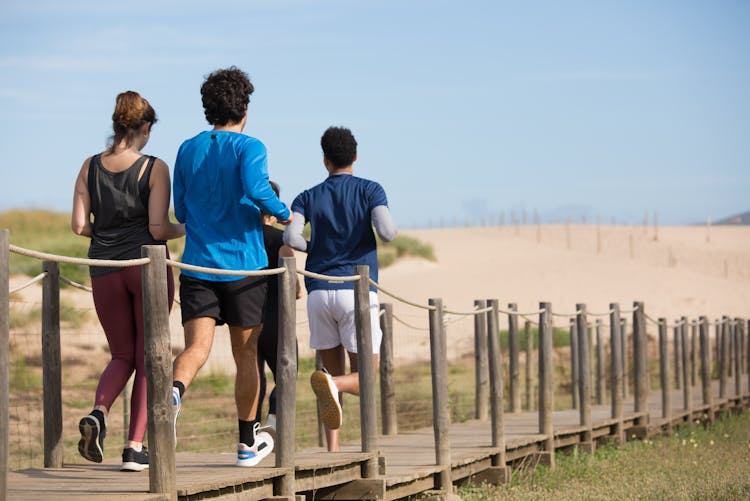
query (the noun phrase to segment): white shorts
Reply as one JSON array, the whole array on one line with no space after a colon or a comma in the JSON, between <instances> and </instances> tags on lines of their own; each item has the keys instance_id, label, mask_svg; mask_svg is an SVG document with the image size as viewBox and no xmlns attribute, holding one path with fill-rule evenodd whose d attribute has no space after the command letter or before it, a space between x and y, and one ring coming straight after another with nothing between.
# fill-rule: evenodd
<instances>
[{"instance_id":1,"label":"white shorts","mask_svg":"<svg viewBox=\"0 0 750 501\"><path fill-rule=\"evenodd\" d=\"M355 321L354 290L348 289L336 289L334 290L314 290L308 294L307 303L307 311L310 330L310 347L317 350L332 349L342 344L348 353L357 353ZM379 317L379 305L376 291L369 291L371 328L373 353L378 355L382 338Z\"/></svg>"}]
</instances>

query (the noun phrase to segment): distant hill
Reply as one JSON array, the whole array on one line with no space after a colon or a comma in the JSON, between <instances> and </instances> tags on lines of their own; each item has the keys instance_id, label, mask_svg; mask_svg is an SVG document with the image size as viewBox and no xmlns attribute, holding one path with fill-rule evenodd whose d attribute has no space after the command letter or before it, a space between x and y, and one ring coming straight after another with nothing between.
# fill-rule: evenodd
<instances>
[{"instance_id":1,"label":"distant hill","mask_svg":"<svg viewBox=\"0 0 750 501\"><path fill-rule=\"evenodd\" d=\"M750 211L748 211L743 213L731 216L720 220L714 223L716 225L750 225Z\"/></svg>"}]
</instances>

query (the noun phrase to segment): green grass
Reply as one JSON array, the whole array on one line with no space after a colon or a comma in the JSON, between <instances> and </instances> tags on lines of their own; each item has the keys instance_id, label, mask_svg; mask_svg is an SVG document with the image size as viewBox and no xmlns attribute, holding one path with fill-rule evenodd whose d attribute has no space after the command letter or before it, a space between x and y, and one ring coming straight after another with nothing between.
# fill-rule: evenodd
<instances>
[{"instance_id":1,"label":"green grass","mask_svg":"<svg viewBox=\"0 0 750 501\"><path fill-rule=\"evenodd\" d=\"M611 500L656 499L737 500L750 498L750 411L721 420L705 430L702 426L685 426L676 430L673 435L650 440L628 442L623 447L607 446L599 448L594 455L576 452L566 455L558 453L556 457L557 466L553 470L546 467L522 468L514 471L510 482L504 486L466 485L459 490L459 494L465 501L476 501L489 499L533 500L554 499L604 499Z\"/></svg>"}]
</instances>

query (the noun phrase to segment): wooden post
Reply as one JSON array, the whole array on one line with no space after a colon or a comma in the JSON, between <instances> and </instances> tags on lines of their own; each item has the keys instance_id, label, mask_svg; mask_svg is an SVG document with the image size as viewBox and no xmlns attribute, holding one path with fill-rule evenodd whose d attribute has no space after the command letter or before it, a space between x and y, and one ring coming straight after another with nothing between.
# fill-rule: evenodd
<instances>
[{"instance_id":1,"label":"wooden post","mask_svg":"<svg viewBox=\"0 0 750 501\"><path fill-rule=\"evenodd\" d=\"M682 368L683 396L683 407L689 414L692 409L692 402L691 395L692 389L689 380L689 359L688 336L688 318L684 316L681 319L680 335L681 335Z\"/></svg>"},{"instance_id":2,"label":"wooden post","mask_svg":"<svg viewBox=\"0 0 750 501\"><path fill-rule=\"evenodd\" d=\"M275 467L285 469L283 474L275 480L274 494L280 496L294 496L296 491L295 484L294 461L295 445L296 385L298 368L297 362L296 313L296 259L292 257L280 257L277 265L286 271L278 276L278 338L276 368L276 383L277 413L275 455Z\"/></svg>"},{"instance_id":3,"label":"wooden post","mask_svg":"<svg viewBox=\"0 0 750 501\"><path fill-rule=\"evenodd\" d=\"M697 367L697 354L698 350L697 346L698 336L697 337L698 327L697 320L693 319L691 322L690 349L691 384L692 386L696 386L698 377L697 375L698 371Z\"/></svg>"},{"instance_id":4,"label":"wooden post","mask_svg":"<svg viewBox=\"0 0 750 501\"><path fill-rule=\"evenodd\" d=\"M747 351L746 355L748 382L748 394L750 394L750 318L745 322L743 322L743 329L746 329L747 337L746 336L747 342Z\"/></svg>"},{"instance_id":5,"label":"wooden post","mask_svg":"<svg viewBox=\"0 0 750 501\"><path fill-rule=\"evenodd\" d=\"M62 418L61 349L60 340L60 308L59 263L45 260L42 264L42 270L47 273L43 283L42 340L43 393L44 427L44 468L61 468L63 463Z\"/></svg>"},{"instance_id":6,"label":"wooden post","mask_svg":"<svg viewBox=\"0 0 750 501\"><path fill-rule=\"evenodd\" d=\"M742 343L739 318L731 322L732 326L734 343L734 366L735 388L735 394L738 398L742 396L742 352L741 343Z\"/></svg>"},{"instance_id":7,"label":"wooden post","mask_svg":"<svg viewBox=\"0 0 750 501\"><path fill-rule=\"evenodd\" d=\"M487 313L488 339L488 355L490 378L490 397L492 447L499 449L499 453L491 457L492 467L506 467L503 409L503 393L504 387L502 363L498 323L499 307L498 299L489 299L486 303L493 308Z\"/></svg>"},{"instance_id":8,"label":"wooden post","mask_svg":"<svg viewBox=\"0 0 750 501\"><path fill-rule=\"evenodd\" d=\"M629 376L630 372L629 367L628 349L629 343L628 344L627 318L620 318L620 332L619 337L621 345L620 353L621 359L621 367L622 373L621 377L622 391L622 395L624 399L628 398L630 393Z\"/></svg>"},{"instance_id":9,"label":"wooden post","mask_svg":"<svg viewBox=\"0 0 750 501\"><path fill-rule=\"evenodd\" d=\"M487 420L489 416L489 395L490 393L488 351L487 320L487 313L474 315L474 324L475 362L474 366L475 370L475 418L481 420ZM480 310L485 309L487 305L485 300L474 300L475 307Z\"/></svg>"},{"instance_id":10,"label":"wooden post","mask_svg":"<svg viewBox=\"0 0 750 501\"><path fill-rule=\"evenodd\" d=\"M668 331L666 318L659 318L658 323L659 347L660 377L660 381L662 397L662 417L666 419L669 427L671 430L671 391L669 383L669 358L667 333Z\"/></svg>"},{"instance_id":11,"label":"wooden post","mask_svg":"<svg viewBox=\"0 0 750 501\"><path fill-rule=\"evenodd\" d=\"M641 427L644 431L648 423L648 395L650 383L649 377L647 335L646 330L644 302L634 302L633 322L634 358L635 392L635 412L643 412L645 414L635 420L636 425Z\"/></svg>"},{"instance_id":12,"label":"wooden post","mask_svg":"<svg viewBox=\"0 0 750 501\"><path fill-rule=\"evenodd\" d=\"M620 444L624 443L625 439L623 425L623 393L621 390L623 387L623 370L622 363L624 359L622 352L621 331L622 325L620 321L620 308L618 303L610 303L610 323L611 371L611 416L615 421L613 435L615 443Z\"/></svg>"},{"instance_id":13,"label":"wooden post","mask_svg":"<svg viewBox=\"0 0 750 501\"><path fill-rule=\"evenodd\" d=\"M383 335L380 350L380 384L381 406L382 434L386 436L396 435L398 433L397 420L397 410L395 394L394 363L393 338L393 305L390 303L384 303L380 305L381 314L380 319L380 324Z\"/></svg>"},{"instance_id":14,"label":"wooden post","mask_svg":"<svg viewBox=\"0 0 750 501\"><path fill-rule=\"evenodd\" d=\"M546 461L553 468L555 464L555 452L553 422L553 373L552 354L553 350L552 317L551 302L541 302L539 306L542 311L539 316L538 366L539 370L539 394L538 413L539 433L545 436L543 449Z\"/></svg>"},{"instance_id":15,"label":"wooden post","mask_svg":"<svg viewBox=\"0 0 750 501\"><path fill-rule=\"evenodd\" d=\"M533 361L532 357L533 351L533 347L531 335L531 322L527 320L524 322L525 342L525 351L526 355L525 360L525 398L526 402L525 406L527 411L532 411L532 398L533 381L532 377L533 371Z\"/></svg>"},{"instance_id":16,"label":"wooden post","mask_svg":"<svg viewBox=\"0 0 750 501\"><path fill-rule=\"evenodd\" d=\"M443 309L442 298L429 298L429 305L434 307L429 313L430 345L432 376L433 420L435 443L436 465L440 467L436 488L448 493L452 493L452 478L450 440L449 436L450 420L450 409L447 391L448 380L447 371L447 348L443 318ZM490 332L489 336L496 336L497 332Z\"/></svg>"},{"instance_id":17,"label":"wooden post","mask_svg":"<svg viewBox=\"0 0 750 501\"><path fill-rule=\"evenodd\" d=\"M677 320L673 328L673 346L674 368L675 389L682 389L681 380L681 361L682 359L680 354L681 338L681 331L679 323L681 321Z\"/></svg>"},{"instance_id":18,"label":"wooden post","mask_svg":"<svg viewBox=\"0 0 750 501\"><path fill-rule=\"evenodd\" d=\"M605 374L605 351L602 334L602 319L597 318L595 322L596 361L596 401L597 405L603 405L604 403L606 383Z\"/></svg>"},{"instance_id":19,"label":"wooden post","mask_svg":"<svg viewBox=\"0 0 750 501\"><path fill-rule=\"evenodd\" d=\"M578 337L576 327L575 318L569 318L570 347L571 369L571 389L572 409L579 409L579 368L578 370L579 362L578 357L579 353L578 346Z\"/></svg>"},{"instance_id":20,"label":"wooden post","mask_svg":"<svg viewBox=\"0 0 750 501\"><path fill-rule=\"evenodd\" d=\"M594 448L592 437L591 383L590 346L588 332L587 313L586 304L580 303L576 305L576 326L578 341L578 355L579 380L580 388L579 392L580 398L580 424L584 429L581 438L581 448L593 454Z\"/></svg>"},{"instance_id":21,"label":"wooden post","mask_svg":"<svg viewBox=\"0 0 750 501\"><path fill-rule=\"evenodd\" d=\"M731 318L727 316L727 332L726 330L728 347L727 352L727 362L728 376L731 377L734 375L734 360L735 356L734 335L733 322Z\"/></svg>"},{"instance_id":22,"label":"wooden post","mask_svg":"<svg viewBox=\"0 0 750 501\"><path fill-rule=\"evenodd\" d=\"M144 325L145 368L147 377L148 435L150 464L149 469L149 492L162 494L171 499L177 500L174 425L174 412L171 401L172 381L172 356L170 342L167 282L166 246L154 245L141 247L141 255L150 259L150 263L141 266Z\"/></svg>"},{"instance_id":23,"label":"wooden post","mask_svg":"<svg viewBox=\"0 0 750 501\"><path fill-rule=\"evenodd\" d=\"M7 485L9 450L9 332L9 302L10 298L9 285L9 258L10 254L9 247L9 230L0 228L0 501L5 501L7 497Z\"/></svg>"},{"instance_id":24,"label":"wooden post","mask_svg":"<svg viewBox=\"0 0 750 501\"><path fill-rule=\"evenodd\" d=\"M719 395L721 399L727 398L728 361L728 347L729 343L728 322L728 317L724 316L722 319L721 336L720 335L719 376L720 388Z\"/></svg>"},{"instance_id":25,"label":"wooden post","mask_svg":"<svg viewBox=\"0 0 750 501\"><path fill-rule=\"evenodd\" d=\"M735 318L735 322L739 331L739 344L738 353L740 360L741 373L745 373L745 353L744 348L745 344L744 327L744 323L743 319L739 318Z\"/></svg>"},{"instance_id":26,"label":"wooden post","mask_svg":"<svg viewBox=\"0 0 750 501\"><path fill-rule=\"evenodd\" d=\"M709 420L713 422L713 415L711 379L712 370L709 331L709 319L705 316L701 316L699 326L700 348L701 370L702 400L704 405L708 407Z\"/></svg>"},{"instance_id":27,"label":"wooden post","mask_svg":"<svg viewBox=\"0 0 750 501\"><path fill-rule=\"evenodd\" d=\"M717 318L714 322L714 362L716 374L716 379L721 379L721 352L722 336L721 338L722 330L721 321Z\"/></svg>"},{"instance_id":28,"label":"wooden post","mask_svg":"<svg viewBox=\"0 0 750 501\"><path fill-rule=\"evenodd\" d=\"M520 380L519 359L520 343L518 324L518 316L509 312L508 316L509 336L509 371L510 381L509 385L510 393L511 413L521 413L521 407ZM517 305L514 303L509 303L507 308L511 311L517 311Z\"/></svg>"},{"instance_id":29,"label":"wooden post","mask_svg":"<svg viewBox=\"0 0 750 501\"><path fill-rule=\"evenodd\" d=\"M363 478L374 478L378 476L377 440L377 420L375 382L375 371L373 363L373 354L370 301L369 296L370 287L369 282L369 265L358 265L355 272L361 277L355 284L355 325L357 336L359 388L362 452L372 453L372 457L368 459L363 467Z\"/></svg>"}]
</instances>

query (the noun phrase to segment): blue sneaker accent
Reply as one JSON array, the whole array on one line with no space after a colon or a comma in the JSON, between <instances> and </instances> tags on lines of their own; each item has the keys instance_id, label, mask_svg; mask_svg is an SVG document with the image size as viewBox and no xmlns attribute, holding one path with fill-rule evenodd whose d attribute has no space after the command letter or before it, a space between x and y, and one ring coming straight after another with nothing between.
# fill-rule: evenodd
<instances>
[{"instance_id":1,"label":"blue sneaker accent","mask_svg":"<svg viewBox=\"0 0 750 501\"><path fill-rule=\"evenodd\" d=\"M254 445L250 447L243 443L238 443L237 454L237 460L236 465L242 467L250 467L256 465L271 453L274 447L274 441L270 434L258 430L259 424L255 422L254 429Z\"/></svg>"},{"instance_id":2,"label":"blue sneaker accent","mask_svg":"<svg viewBox=\"0 0 750 501\"><path fill-rule=\"evenodd\" d=\"M175 448L177 443L177 435L176 426L177 418L179 414L181 406L181 399L179 389L173 386L172 391L172 405L174 416L173 431L174 429L174 442Z\"/></svg>"}]
</instances>

